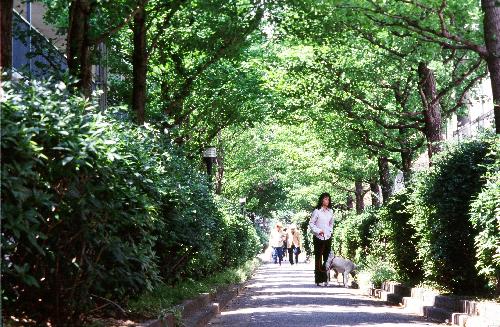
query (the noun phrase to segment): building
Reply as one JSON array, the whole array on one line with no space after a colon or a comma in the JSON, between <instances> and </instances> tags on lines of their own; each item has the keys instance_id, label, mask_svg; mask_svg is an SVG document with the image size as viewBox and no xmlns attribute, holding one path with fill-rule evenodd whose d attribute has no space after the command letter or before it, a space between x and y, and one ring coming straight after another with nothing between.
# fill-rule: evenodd
<instances>
[{"instance_id":1,"label":"building","mask_svg":"<svg viewBox=\"0 0 500 327\"><path fill-rule=\"evenodd\" d=\"M466 104L467 108L466 112L460 115L454 114L446 120L442 130L442 137L445 142L459 142L465 139L476 136L484 130L495 130L494 120L493 101L490 78L485 78L470 92L466 95ZM414 162L412 166L412 171L421 171L429 168L429 159L427 151L424 151ZM398 171L394 181L393 189L395 193L404 188L404 180L402 171Z\"/></svg>"},{"instance_id":2,"label":"building","mask_svg":"<svg viewBox=\"0 0 500 327\"><path fill-rule=\"evenodd\" d=\"M44 16L48 10L43 3L38 2L14 0L13 17L12 66L15 73L29 78L40 79L62 79L66 73L68 68L65 54L66 46L66 36L58 33L56 29L45 22ZM93 91L101 90L100 94L96 96L102 111L106 108L107 100L107 50L105 44L101 43L97 48L100 54L100 60L98 65L93 65Z\"/></svg>"},{"instance_id":3,"label":"building","mask_svg":"<svg viewBox=\"0 0 500 327\"><path fill-rule=\"evenodd\" d=\"M64 50L66 46L64 37L56 33L55 29L46 24L43 19L46 9L42 3L36 2L15 0L14 4L13 25L12 58L12 65L14 70L22 75L28 75L32 78L41 78L58 77L62 74L67 71L66 59L64 55Z\"/></svg>"},{"instance_id":4,"label":"building","mask_svg":"<svg viewBox=\"0 0 500 327\"><path fill-rule=\"evenodd\" d=\"M480 84L471 92L466 95L467 111L464 115L453 114L448 120L444 130L444 140L459 140L476 135L484 130L494 129L494 122L493 99L490 79L488 78L482 80Z\"/></svg>"}]
</instances>

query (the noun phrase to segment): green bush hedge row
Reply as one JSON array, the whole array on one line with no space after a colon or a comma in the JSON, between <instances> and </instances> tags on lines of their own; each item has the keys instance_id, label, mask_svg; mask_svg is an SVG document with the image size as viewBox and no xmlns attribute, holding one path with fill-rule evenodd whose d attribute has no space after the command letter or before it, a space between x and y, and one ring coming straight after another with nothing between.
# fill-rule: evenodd
<instances>
[{"instance_id":1,"label":"green bush hedge row","mask_svg":"<svg viewBox=\"0 0 500 327\"><path fill-rule=\"evenodd\" d=\"M222 206L213 198L205 178L165 136L148 127L138 127L101 115L91 103L68 92L62 83L54 85L34 81L5 86L1 114L2 168L2 292L4 316L27 317L39 323L50 320L53 325L64 325L83 320L87 312L111 301L121 303L145 290L153 288L159 281L173 283L182 278L196 278L245 262L260 250L259 238L250 222Z\"/></svg>"},{"instance_id":2,"label":"green bush hedge row","mask_svg":"<svg viewBox=\"0 0 500 327\"><path fill-rule=\"evenodd\" d=\"M334 243L343 255L355 260L370 269L375 258L382 264L395 271L397 279L414 285L423 282L447 292L458 294L483 294L496 288L498 295L500 242L499 233L499 203L500 199L498 145L499 141L497 135L464 141L447 146L434 160L434 164L429 170L415 175L403 192L394 195L387 204L377 210L369 210L360 215L349 213L339 220L334 232Z\"/></svg>"},{"instance_id":3,"label":"green bush hedge row","mask_svg":"<svg viewBox=\"0 0 500 327\"><path fill-rule=\"evenodd\" d=\"M481 275L485 276L490 286L495 287L495 293L500 295L500 140L493 142L492 150L488 154L494 161L494 163L486 167L487 171L483 177L486 182L481 191L473 200L471 207L471 221L474 228L477 232L474 242L475 246L477 260L476 267Z\"/></svg>"}]
</instances>

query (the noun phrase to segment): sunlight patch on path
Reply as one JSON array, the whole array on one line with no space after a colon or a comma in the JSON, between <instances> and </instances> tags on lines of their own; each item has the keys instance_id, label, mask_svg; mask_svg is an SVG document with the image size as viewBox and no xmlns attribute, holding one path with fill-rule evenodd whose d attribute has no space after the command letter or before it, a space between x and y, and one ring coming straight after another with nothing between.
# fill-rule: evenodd
<instances>
[{"instance_id":1,"label":"sunlight patch on path","mask_svg":"<svg viewBox=\"0 0 500 327\"><path fill-rule=\"evenodd\" d=\"M313 264L301 263L293 266L285 261L281 266L268 263L261 266L257 271L255 275L247 284L244 292L231 302L225 310L208 324L209 326L248 327L282 327L356 326L381 326L385 327L406 326L418 327L427 326L437 326L420 317L406 314L400 308L386 305L376 300L363 296L359 290L343 288L335 283L326 287L319 287L314 284Z\"/></svg>"}]
</instances>

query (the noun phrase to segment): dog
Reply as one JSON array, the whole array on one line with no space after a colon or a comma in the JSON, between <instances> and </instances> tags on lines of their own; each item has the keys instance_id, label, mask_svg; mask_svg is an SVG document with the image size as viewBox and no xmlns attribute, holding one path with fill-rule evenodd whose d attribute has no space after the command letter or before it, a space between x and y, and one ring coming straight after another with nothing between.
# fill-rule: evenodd
<instances>
[{"instance_id":1,"label":"dog","mask_svg":"<svg viewBox=\"0 0 500 327\"><path fill-rule=\"evenodd\" d=\"M343 281L344 287L348 287L348 277L351 273L355 278L355 271L357 267L353 262L347 259L337 256L335 256L333 251L331 251L325 264L325 268L328 276L328 280L330 280L330 271L333 270L335 271L335 278L337 278L339 272L343 274Z\"/></svg>"}]
</instances>

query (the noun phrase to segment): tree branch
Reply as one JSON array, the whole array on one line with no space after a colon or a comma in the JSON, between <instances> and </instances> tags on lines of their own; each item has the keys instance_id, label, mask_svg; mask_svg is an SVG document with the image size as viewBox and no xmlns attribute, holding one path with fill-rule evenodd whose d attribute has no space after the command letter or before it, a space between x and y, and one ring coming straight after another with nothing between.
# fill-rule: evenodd
<instances>
[{"instance_id":1,"label":"tree branch","mask_svg":"<svg viewBox=\"0 0 500 327\"><path fill-rule=\"evenodd\" d=\"M157 47L159 42L160 37L161 37L169 25L175 13L179 11L181 7L187 0L178 0L171 3L169 12L168 12L163 21L163 23L159 28L158 26L156 34L153 38L149 49L148 50L148 54L152 53ZM165 6L166 10L169 7Z\"/></svg>"},{"instance_id":2,"label":"tree branch","mask_svg":"<svg viewBox=\"0 0 500 327\"><path fill-rule=\"evenodd\" d=\"M149 0L143 0L143 2L137 5L135 9L129 14L124 21L113 28L103 33L89 42L92 45L96 45L102 42L110 36L118 31L125 26L132 20L135 15L142 7L146 5Z\"/></svg>"}]
</instances>

